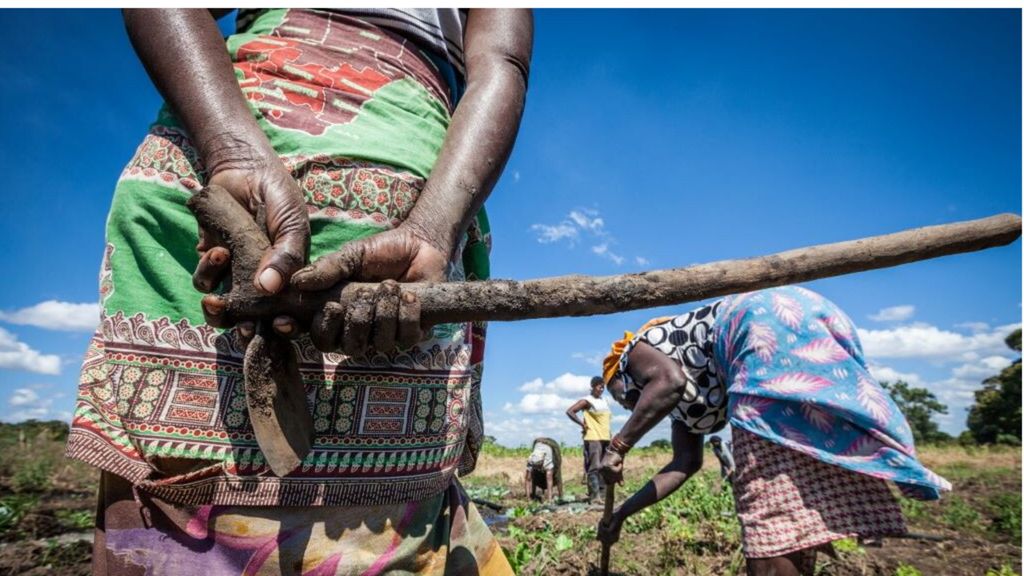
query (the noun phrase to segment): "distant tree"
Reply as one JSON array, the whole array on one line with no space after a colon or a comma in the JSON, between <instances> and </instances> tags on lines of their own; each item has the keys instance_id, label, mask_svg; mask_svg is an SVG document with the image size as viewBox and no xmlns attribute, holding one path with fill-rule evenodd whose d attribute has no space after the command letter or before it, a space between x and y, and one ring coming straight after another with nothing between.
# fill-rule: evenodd
<instances>
[{"instance_id":1,"label":"distant tree","mask_svg":"<svg viewBox=\"0 0 1024 576\"><path fill-rule=\"evenodd\" d=\"M1021 440L1021 403L1022 399L1021 390L1022 379L1021 360L1017 359L1014 363L1002 370L1000 374L989 378L983 381L983 387L975 392L975 403L968 411L967 426L978 443L1002 443L1019 445ZM1008 346L1017 352L1021 352L1021 330L1017 329L1004 340Z\"/></svg>"},{"instance_id":2,"label":"distant tree","mask_svg":"<svg viewBox=\"0 0 1024 576\"><path fill-rule=\"evenodd\" d=\"M671 444L669 440L665 439L656 439L650 443L650 447L654 448L663 449L667 449L671 448Z\"/></svg>"},{"instance_id":3,"label":"distant tree","mask_svg":"<svg viewBox=\"0 0 1024 576\"><path fill-rule=\"evenodd\" d=\"M911 387L906 381L898 380L894 383L880 382L881 386L889 392L897 406L907 419L916 443L932 443L948 441L952 438L938 429L938 425L932 419L935 414L947 414L947 406L940 402L932 392L924 388Z\"/></svg>"}]
</instances>

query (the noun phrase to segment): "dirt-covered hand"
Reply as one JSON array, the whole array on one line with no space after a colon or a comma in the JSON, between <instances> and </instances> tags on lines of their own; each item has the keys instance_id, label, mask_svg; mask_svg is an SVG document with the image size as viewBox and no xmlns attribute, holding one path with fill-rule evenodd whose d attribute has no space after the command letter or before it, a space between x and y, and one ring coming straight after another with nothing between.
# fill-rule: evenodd
<instances>
[{"instance_id":1,"label":"dirt-covered hand","mask_svg":"<svg viewBox=\"0 0 1024 576\"><path fill-rule=\"evenodd\" d=\"M302 194L286 167L277 158L264 161L250 161L219 170L209 178L208 185L220 185L255 216L265 216L267 233L272 245L264 254L258 267L253 282L258 289L267 294L275 294L285 287L292 274L306 263L310 239L308 215ZM193 276L193 283L196 289L205 293L214 291L230 271L231 253L223 246L220 238L208 231L200 228L197 249L200 253L200 259ZM235 322L223 314L223 300L215 295L209 294L203 298L203 308L208 324L220 327L230 326ZM279 318L274 325L282 324Z\"/></svg>"},{"instance_id":2,"label":"dirt-covered hand","mask_svg":"<svg viewBox=\"0 0 1024 576\"><path fill-rule=\"evenodd\" d=\"M619 540L621 531L625 518L621 516L617 510L612 516L607 524L603 521L599 522L597 532L597 538L601 543L609 546L616 543Z\"/></svg>"},{"instance_id":3,"label":"dirt-covered hand","mask_svg":"<svg viewBox=\"0 0 1024 576\"><path fill-rule=\"evenodd\" d=\"M623 484L623 457L619 454L611 450L606 450L602 459L599 471L607 484L612 484L614 483Z\"/></svg>"},{"instance_id":4,"label":"dirt-covered hand","mask_svg":"<svg viewBox=\"0 0 1024 576\"><path fill-rule=\"evenodd\" d=\"M379 353L389 353L397 347L408 347L420 340L423 328L420 324L420 305L414 293L402 290L398 282L443 281L448 261L447 253L428 241L425 234L409 226L403 226L346 244L339 250L320 258L292 276L292 285L298 289L308 291L324 290L344 281L381 281L378 291L362 290L348 301L328 304L314 318L310 333L314 346L323 351L340 351L351 356L363 356L370 346Z\"/></svg>"}]
</instances>

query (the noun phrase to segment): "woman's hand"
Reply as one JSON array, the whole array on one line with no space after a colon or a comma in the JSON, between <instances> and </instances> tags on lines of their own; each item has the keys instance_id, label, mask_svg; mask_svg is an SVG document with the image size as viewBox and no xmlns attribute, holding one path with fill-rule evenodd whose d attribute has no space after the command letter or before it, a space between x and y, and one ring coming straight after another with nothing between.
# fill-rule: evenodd
<instances>
[{"instance_id":1,"label":"woman's hand","mask_svg":"<svg viewBox=\"0 0 1024 576\"><path fill-rule=\"evenodd\" d=\"M396 346L408 347L420 340L423 328L420 324L419 303L412 292L403 292L397 282L444 281L450 249L430 242L428 234L412 223L406 222L397 228L346 244L339 250L323 257L292 276L292 285L300 290L314 291L327 289L340 282L357 281L383 281L377 291L360 293L350 302L330 303L314 317L310 332L314 346L323 351L339 350L350 356L364 355L371 344L378 353L392 352Z\"/></svg>"},{"instance_id":2,"label":"woman's hand","mask_svg":"<svg viewBox=\"0 0 1024 576\"><path fill-rule=\"evenodd\" d=\"M265 216L267 232L272 244L263 256L253 281L257 288L267 294L275 294L283 289L292 275L304 265L308 251L310 234L308 215L301 191L283 163L276 157L256 158L250 157L240 160L220 161L208 180L208 184L220 185L230 192L235 199L255 216L260 212ZM220 244L220 239L200 228L197 248L201 256L193 277L193 284L197 290L208 294L217 287L230 270L230 252ZM223 298L210 294L203 298L203 308L207 323L220 327L230 326L234 321L223 316ZM287 334L293 322L290 318L280 317L274 321L274 327ZM238 327L245 336L252 330L251 323L246 323Z\"/></svg>"},{"instance_id":3,"label":"woman's hand","mask_svg":"<svg viewBox=\"0 0 1024 576\"><path fill-rule=\"evenodd\" d=\"M626 517L621 513L621 509L615 511L607 524L603 521L599 522L597 537L601 543L609 546L616 543L619 539L622 528Z\"/></svg>"},{"instance_id":4,"label":"woman's hand","mask_svg":"<svg viewBox=\"0 0 1024 576\"><path fill-rule=\"evenodd\" d=\"M611 450L606 450L602 459L601 466L599 470L606 483L610 484L614 483L623 484L623 456L618 453Z\"/></svg>"}]
</instances>

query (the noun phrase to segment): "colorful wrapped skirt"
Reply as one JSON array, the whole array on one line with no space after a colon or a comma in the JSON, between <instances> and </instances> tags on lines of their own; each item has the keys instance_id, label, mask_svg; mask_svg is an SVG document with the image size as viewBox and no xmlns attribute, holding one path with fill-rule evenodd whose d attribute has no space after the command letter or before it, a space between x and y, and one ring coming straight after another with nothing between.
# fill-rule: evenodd
<instances>
[{"instance_id":1,"label":"colorful wrapped skirt","mask_svg":"<svg viewBox=\"0 0 1024 576\"><path fill-rule=\"evenodd\" d=\"M205 324L191 275L197 262L197 227L184 202L206 182L205 168L186 132L165 108L120 177L109 214L100 283L102 319L85 357L67 455L102 468L106 484L123 478L133 495L134 513L120 496L106 499L98 518L109 553L135 567L125 573L259 574L271 556L309 574L362 573L351 567L365 566L367 574L409 567L409 572L444 573L445 562L438 551L459 549L443 530L461 527L476 532L463 538L473 558L503 558L458 487L454 475L471 471L482 439L480 391L485 326L477 323L436 325L426 340L406 350L357 358L318 352L305 337L294 342L315 430L312 450L297 470L283 479L271 475L248 420L241 374L243 356L233 330L219 331ZM304 193L311 224L311 258L315 259L353 240L398 226L412 210L442 145L460 87L450 64L401 37L359 20L319 10L268 10L226 41L238 82L261 128ZM452 280L488 277L489 231L482 211L472 225L449 271ZM170 557L192 558L189 570L163 568ZM151 545L159 561L142 558ZM140 511L153 519L137 526ZM152 542L163 534L165 549Z\"/></svg>"},{"instance_id":2,"label":"colorful wrapped skirt","mask_svg":"<svg viewBox=\"0 0 1024 576\"><path fill-rule=\"evenodd\" d=\"M899 505L885 481L892 481L907 497L934 499L951 484L924 467L917 458L911 428L893 400L869 372L853 323L837 306L815 293L799 287L783 287L734 296L722 300L713 329L715 357L721 375L728 384L728 414L733 433L736 474L734 491L747 557L774 557L853 535L870 536L905 532Z\"/></svg>"}]
</instances>

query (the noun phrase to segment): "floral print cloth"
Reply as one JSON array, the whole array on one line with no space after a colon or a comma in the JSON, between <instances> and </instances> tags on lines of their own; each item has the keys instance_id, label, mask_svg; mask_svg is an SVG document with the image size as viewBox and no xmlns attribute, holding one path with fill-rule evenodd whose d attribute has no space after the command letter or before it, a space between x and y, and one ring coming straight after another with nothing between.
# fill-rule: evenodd
<instances>
[{"instance_id":1,"label":"floral print cloth","mask_svg":"<svg viewBox=\"0 0 1024 576\"><path fill-rule=\"evenodd\" d=\"M923 466L917 458L910 426L892 399L869 372L853 323L835 304L809 290L798 287L782 287L728 297L721 302L713 329L715 355L723 380L728 382L729 424L780 445L852 471L895 482L906 496L927 500L938 499L940 491L951 490L950 483Z\"/></svg>"}]
</instances>

